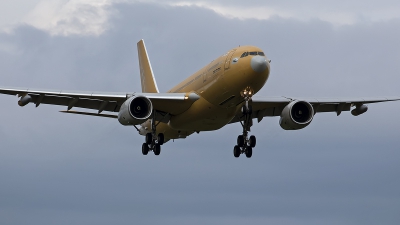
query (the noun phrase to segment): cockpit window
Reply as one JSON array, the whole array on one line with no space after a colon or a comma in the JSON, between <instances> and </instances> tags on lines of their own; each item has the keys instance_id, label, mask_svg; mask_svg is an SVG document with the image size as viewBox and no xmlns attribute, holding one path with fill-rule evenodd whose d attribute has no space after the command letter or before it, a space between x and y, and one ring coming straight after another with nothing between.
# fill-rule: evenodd
<instances>
[{"instance_id":1,"label":"cockpit window","mask_svg":"<svg viewBox=\"0 0 400 225\"><path fill-rule=\"evenodd\" d=\"M254 55L252 56L256 55L265 56L264 52L244 52L241 56L241 58L245 57L249 55Z\"/></svg>"}]
</instances>

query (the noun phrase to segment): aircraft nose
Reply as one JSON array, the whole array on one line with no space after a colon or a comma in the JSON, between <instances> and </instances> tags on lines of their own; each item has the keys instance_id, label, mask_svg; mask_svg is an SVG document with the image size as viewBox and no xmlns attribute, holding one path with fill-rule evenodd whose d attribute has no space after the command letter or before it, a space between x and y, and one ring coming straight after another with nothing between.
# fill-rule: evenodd
<instances>
[{"instance_id":1,"label":"aircraft nose","mask_svg":"<svg viewBox=\"0 0 400 225\"><path fill-rule=\"evenodd\" d=\"M253 58L251 60L251 67L254 71L259 73L263 72L267 69L268 65L268 63L266 57L261 56L257 55L258 56L253 56Z\"/></svg>"}]
</instances>

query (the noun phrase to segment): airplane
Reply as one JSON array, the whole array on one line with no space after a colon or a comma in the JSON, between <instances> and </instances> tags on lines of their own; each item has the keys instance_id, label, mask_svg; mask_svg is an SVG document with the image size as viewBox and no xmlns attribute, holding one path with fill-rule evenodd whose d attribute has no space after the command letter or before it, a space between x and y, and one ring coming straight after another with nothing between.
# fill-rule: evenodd
<instances>
[{"instance_id":1,"label":"airplane","mask_svg":"<svg viewBox=\"0 0 400 225\"><path fill-rule=\"evenodd\" d=\"M81 92L36 90L16 88L0 88L0 94L15 95L19 96L18 105L23 106L33 102L37 107L41 104L47 104L67 106L67 110L59 111L64 113L103 117L117 119L121 125L135 127L139 134L145 136L145 140L142 146L142 154L146 155L152 150L156 156L160 154L162 145L170 140L185 138L196 132L211 131L217 130L228 124L237 123L242 124L242 132L237 138L237 142L233 150L234 157L238 158L241 154L245 154L247 158L251 158L256 144L256 137L248 134L255 118L259 123L265 117L280 116L279 124L285 130L298 130L307 127L312 121L316 113L333 112L339 115L344 111L351 111L351 115L358 116L369 110L366 104L400 100L400 98L345 98L341 99L277 97L264 97L255 95L264 85L269 78L271 67L271 62L260 48L253 46L240 46L230 50L207 65L165 93L160 94L153 72L144 41L140 40L137 44L142 92L121 93ZM72 111L72 107L88 109L93 111Z\"/></svg>"}]
</instances>

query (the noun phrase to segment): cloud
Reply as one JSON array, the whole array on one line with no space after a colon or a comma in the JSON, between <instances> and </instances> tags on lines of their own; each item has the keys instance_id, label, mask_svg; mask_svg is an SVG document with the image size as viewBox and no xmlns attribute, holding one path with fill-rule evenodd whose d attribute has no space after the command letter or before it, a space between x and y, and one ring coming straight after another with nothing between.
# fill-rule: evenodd
<instances>
[{"instance_id":1,"label":"cloud","mask_svg":"<svg viewBox=\"0 0 400 225\"><path fill-rule=\"evenodd\" d=\"M1 105L0 148L0 222L8 224L69 224L73 223L96 224L130 224L134 222L142 224L236 224L316 224L398 224L400 203L398 194L400 163L397 113L400 109L399 102L371 104L368 112L358 118L344 112L338 118L335 113L317 114L311 125L303 130L292 132L282 130L278 124L279 118L267 118L253 126L251 134L256 134L258 143L252 159L232 157L232 149L241 130L240 124L229 125L218 131L195 134L185 139L167 143L159 157L141 155L140 147L144 140L132 127L123 127L115 120L57 113L65 107L47 105L19 107L15 96L0 95ZM272 71L270 79L259 95L316 96L332 97L398 95L400 47L399 21L394 20L367 24L356 24L334 28L330 23L318 20L303 21L280 18L268 20L229 19L208 9L197 7L172 7L167 5L118 3L109 7L119 15L109 17L108 28L99 35L52 35L47 31L27 25L18 26L12 34L0 34L0 40L9 50L0 51L0 86L17 86L63 90L121 91L139 91L140 87L136 42L144 38L159 87L163 92L235 46L249 44L261 47L272 60Z\"/></svg>"},{"instance_id":2,"label":"cloud","mask_svg":"<svg viewBox=\"0 0 400 225\"><path fill-rule=\"evenodd\" d=\"M288 19L293 19L303 21L307 21L312 19L316 19L328 22L336 26L349 25L361 22L370 22L385 21L399 18L400 7L397 3L393 4L383 4L379 2L371 4L371 1L364 4L357 4L357 0L344 3L335 1L335 3L325 1L322 5L320 1L314 1L302 1L301 3L292 1L266 2L261 3L257 1L252 4L244 4L243 2L233 1L179 1L171 2L170 5L180 7L190 6L193 7L199 7L209 9L227 18L250 19L268 20L277 17Z\"/></svg>"},{"instance_id":3,"label":"cloud","mask_svg":"<svg viewBox=\"0 0 400 225\"><path fill-rule=\"evenodd\" d=\"M227 1L223 0L213 1L189 1L171 0L165 1L143 0L73 0L69 1L63 0L41 0L32 8L28 14L23 14L18 21L20 23L25 23L48 32L52 35L60 35L64 36L73 35L80 35L85 36L92 35L97 36L102 34L111 27L110 19L120 14L113 6L120 3L131 4L141 4L158 5L164 7L192 7L210 10L226 18L245 20L249 19L266 20L277 18L291 19L301 21L320 20L330 23L335 26L351 25L358 23L367 23L383 21L387 21L399 18L400 6L398 2L390 0L378 1L366 1L360 2L355 0L351 1L323 1L309 0L300 2L288 0L284 1L252 1L252 5L241 1ZM2 28L8 32L12 32L11 24L2 22ZM14 21L16 16L3 13L6 21L9 17ZM27 5L21 13L26 12ZM18 7L14 6L13 10Z\"/></svg>"},{"instance_id":4,"label":"cloud","mask_svg":"<svg viewBox=\"0 0 400 225\"><path fill-rule=\"evenodd\" d=\"M45 1L41 1L23 20L24 23L28 24L40 29L48 31L52 35L61 35L65 36L72 35L84 35L82 36L91 35L98 36L108 29L110 25L109 22L110 17L116 12L112 10L111 6L114 1L94 0L83 1L75 0L68 1L60 0L49 0Z\"/></svg>"}]
</instances>

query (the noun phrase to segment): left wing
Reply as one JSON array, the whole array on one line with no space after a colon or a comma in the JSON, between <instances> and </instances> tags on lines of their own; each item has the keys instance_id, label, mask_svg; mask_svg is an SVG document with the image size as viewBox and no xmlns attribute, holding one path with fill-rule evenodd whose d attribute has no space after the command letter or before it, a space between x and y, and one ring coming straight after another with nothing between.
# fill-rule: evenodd
<instances>
[{"instance_id":1,"label":"left wing","mask_svg":"<svg viewBox=\"0 0 400 225\"><path fill-rule=\"evenodd\" d=\"M269 117L280 116L284 108L290 103L294 101L304 101L310 103L313 107L315 113L330 112L336 112L338 116L344 111L350 111L353 106L360 106L366 104L384 102L392 101L396 101L400 100L400 97L361 98L292 98L281 96L283 97L272 97L252 96L252 111L253 109L252 117L257 118L259 123L264 117ZM230 123L238 122L241 120L242 114L239 112L233 119Z\"/></svg>"},{"instance_id":2,"label":"left wing","mask_svg":"<svg viewBox=\"0 0 400 225\"><path fill-rule=\"evenodd\" d=\"M21 107L29 103L34 103L37 107L41 104L46 104L67 106L67 111L71 113L90 115L96 115L96 113L92 113L69 111L71 108L75 107L96 110L99 116L115 118L113 115L109 116L106 114L99 114L104 111L113 112L119 112L121 105L129 98L133 96L143 96L149 98L151 101L155 110L173 115L175 115L185 111L193 104L193 102L199 99L198 95L194 93L120 93L122 92L114 93L108 93L65 91L57 91L35 90L19 88L0 88L0 94L16 95L20 98L18 103Z\"/></svg>"}]
</instances>

